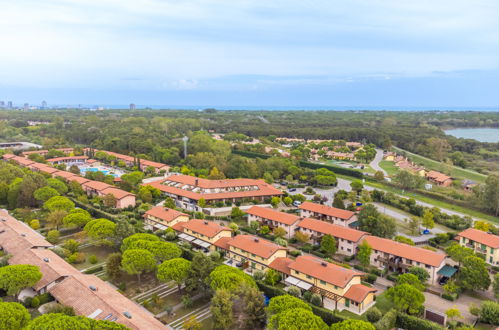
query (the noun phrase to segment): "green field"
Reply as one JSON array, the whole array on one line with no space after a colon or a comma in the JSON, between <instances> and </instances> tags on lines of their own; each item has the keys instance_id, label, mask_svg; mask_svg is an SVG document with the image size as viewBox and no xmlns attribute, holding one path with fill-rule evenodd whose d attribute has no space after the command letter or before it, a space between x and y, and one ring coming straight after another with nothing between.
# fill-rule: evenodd
<instances>
[{"instance_id":1,"label":"green field","mask_svg":"<svg viewBox=\"0 0 499 330\"><path fill-rule=\"evenodd\" d=\"M423 165L426 169L438 171L443 172L445 165L440 162L418 155L396 147L392 147L396 152L400 153L404 152L410 160L417 164ZM460 167L452 166L451 169L451 176L456 178L463 179L467 179L482 183L486 180L487 176L474 171L461 168Z\"/></svg>"},{"instance_id":2,"label":"green field","mask_svg":"<svg viewBox=\"0 0 499 330\"><path fill-rule=\"evenodd\" d=\"M394 162L392 161L388 161L384 160L379 163L379 166L387 172L389 176L393 176L397 174L399 171L400 170L396 167Z\"/></svg>"}]
</instances>

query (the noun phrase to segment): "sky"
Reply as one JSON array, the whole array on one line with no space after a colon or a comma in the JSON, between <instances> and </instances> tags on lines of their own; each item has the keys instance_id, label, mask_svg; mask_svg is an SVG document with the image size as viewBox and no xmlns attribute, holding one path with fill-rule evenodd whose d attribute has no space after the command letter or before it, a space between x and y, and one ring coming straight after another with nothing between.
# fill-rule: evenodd
<instances>
[{"instance_id":1,"label":"sky","mask_svg":"<svg viewBox=\"0 0 499 330\"><path fill-rule=\"evenodd\" d=\"M0 100L22 103L39 104L45 99L49 105L78 104L118 105L133 103L145 105L325 107L329 106L392 107L499 107L499 0L315 0L264 0L21 0L11 1L1 0L0 5Z\"/></svg>"}]
</instances>

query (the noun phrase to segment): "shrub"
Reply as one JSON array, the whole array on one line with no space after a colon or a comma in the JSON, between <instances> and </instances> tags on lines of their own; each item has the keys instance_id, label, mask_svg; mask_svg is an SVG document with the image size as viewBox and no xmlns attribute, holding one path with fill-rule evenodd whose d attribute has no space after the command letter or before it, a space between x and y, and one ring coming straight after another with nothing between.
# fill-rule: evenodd
<instances>
[{"instance_id":1,"label":"shrub","mask_svg":"<svg viewBox=\"0 0 499 330\"><path fill-rule=\"evenodd\" d=\"M85 274L93 274L101 271L105 268L102 265L100 266L93 267L89 269L88 269L83 272Z\"/></svg>"},{"instance_id":2,"label":"shrub","mask_svg":"<svg viewBox=\"0 0 499 330\"><path fill-rule=\"evenodd\" d=\"M369 272L378 276L382 276L383 272L380 270L376 268L373 268L369 270Z\"/></svg>"},{"instance_id":3,"label":"shrub","mask_svg":"<svg viewBox=\"0 0 499 330\"><path fill-rule=\"evenodd\" d=\"M367 311L365 315L368 321L372 323L374 323L380 320L382 317L383 316L381 312L378 308L374 307L372 307Z\"/></svg>"},{"instance_id":4,"label":"shrub","mask_svg":"<svg viewBox=\"0 0 499 330\"><path fill-rule=\"evenodd\" d=\"M357 265L357 264L353 266L354 268L361 271L366 272L366 267L365 267L361 265Z\"/></svg>"},{"instance_id":5,"label":"shrub","mask_svg":"<svg viewBox=\"0 0 499 330\"><path fill-rule=\"evenodd\" d=\"M372 284L376 281L377 277L377 275L369 273L368 275L367 273L366 280L367 282Z\"/></svg>"},{"instance_id":6,"label":"shrub","mask_svg":"<svg viewBox=\"0 0 499 330\"><path fill-rule=\"evenodd\" d=\"M54 300L54 298L49 294L51 293L45 293L37 296L40 302L40 305L42 305L46 303Z\"/></svg>"},{"instance_id":7,"label":"shrub","mask_svg":"<svg viewBox=\"0 0 499 330\"><path fill-rule=\"evenodd\" d=\"M31 303L33 299L33 297L27 297L23 300L22 304L26 307L30 307L31 305Z\"/></svg>"},{"instance_id":8,"label":"shrub","mask_svg":"<svg viewBox=\"0 0 499 330\"><path fill-rule=\"evenodd\" d=\"M314 305L310 305L312 308L312 312L316 315L322 318L322 319L326 324L331 325L331 324L341 322L346 320L347 318L344 317L330 310L320 307Z\"/></svg>"},{"instance_id":9,"label":"shrub","mask_svg":"<svg viewBox=\"0 0 499 330\"><path fill-rule=\"evenodd\" d=\"M401 328L408 330L440 330L445 329L437 324L433 322L403 313L397 313L396 322L396 327Z\"/></svg>"},{"instance_id":10,"label":"shrub","mask_svg":"<svg viewBox=\"0 0 499 330\"><path fill-rule=\"evenodd\" d=\"M118 289L123 292L126 290L126 284L127 283L123 282L118 285Z\"/></svg>"},{"instance_id":11,"label":"shrub","mask_svg":"<svg viewBox=\"0 0 499 330\"><path fill-rule=\"evenodd\" d=\"M56 244L59 240L60 236L60 232L57 230L50 230L47 234L46 238L48 242L53 243L51 244Z\"/></svg>"},{"instance_id":12,"label":"shrub","mask_svg":"<svg viewBox=\"0 0 499 330\"><path fill-rule=\"evenodd\" d=\"M290 251L289 254L294 257L296 257L302 254L301 253L299 250L292 250L294 251Z\"/></svg>"},{"instance_id":13,"label":"shrub","mask_svg":"<svg viewBox=\"0 0 499 330\"><path fill-rule=\"evenodd\" d=\"M265 276L264 272L263 272L259 270L258 270L254 272L253 277L254 279L258 281L263 280L263 279Z\"/></svg>"},{"instance_id":14,"label":"shrub","mask_svg":"<svg viewBox=\"0 0 499 330\"><path fill-rule=\"evenodd\" d=\"M456 293L447 293L443 292L441 296L442 298L450 301L454 301L458 298L458 294Z\"/></svg>"},{"instance_id":15,"label":"shrub","mask_svg":"<svg viewBox=\"0 0 499 330\"><path fill-rule=\"evenodd\" d=\"M86 258L84 253L80 252L75 252L77 253L74 253L67 258L67 261L72 264L77 264L85 262L85 260Z\"/></svg>"},{"instance_id":16,"label":"shrub","mask_svg":"<svg viewBox=\"0 0 499 330\"><path fill-rule=\"evenodd\" d=\"M34 297L31 301L30 305L31 305L32 308L36 308L40 306L40 301L38 297Z\"/></svg>"},{"instance_id":17,"label":"shrub","mask_svg":"<svg viewBox=\"0 0 499 330\"><path fill-rule=\"evenodd\" d=\"M499 325L499 303L498 303L491 301L484 301L481 306L479 316L481 321L486 323L491 324L496 326Z\"/></svg>"},{"instance_id":18,"label":"shrub","mask_svg":"<svg viewBox=\"0 0 499 330\"><path fill-rule=\"evenodd\" d=\"M290 294L291 295L299 298L301 295L301 290L298 288L294 286L291 286L288 290L288 294Z\"/></svg>"},{"instance_id":19,"label":"shrub","mask_svg":"<svg viewBox=\"0 0 499 330\"><path fill-rule=\"evenodd\" d=\"M398 277L398 275L396 274L388 274L386 278L391 281L396 282Z\"/></svg>"},{"instance_id":20,"label":"shrub","mask_svg":"<svg viewBox=\"0 0 499 330\"><path fill-rule=\"evenodd\" d=\"M322 299L320 295L316 294L312 294L310 301L310 303L316 306L322 307Z\"/></svg>"},{"instance_id":21,"label":"shrub","mask_svg":"<svg viewBox=\"0 0 499 330\"><path fill-rule=\"evenodd\" d=\"M376 322L375 327L378 330L389 330L394 328L395 326L396 321L397 317L397 313L396 309L392 309L386 313L380 320Z\"/></svg>"},{"instance_id":22,"label":"shrub","mask_svg":"<svg viewBox=\"0 0 499 330\"><path fill-rule=\"evenodd\" d=\"M268 285L261 281L256 281L258 287L264 294L270 298L277 296L288 294L284 290L277 287L272 286Z\"/></svg>"},{"instance_id":23,"label":"shrub","mask_svg":"<svg viewBox=\"0 0 499 330\"><path fill-rule=\"evenodd\" d=\"M303 294L303 299L308 302L310 302L312 295L313 294L309 291L305 291Z\"/></svg>"},{"instance_id":24,"label":"shrub","mask_svg":"<svg viewBox=\"0 0 499 330\"><path fill-rule=\"evenodd\" d=\"M93 255L90 255L88 259L89 263L91 264L95 264L99 261L98 260L97 256Z\"/></svg>"}]
</instances>

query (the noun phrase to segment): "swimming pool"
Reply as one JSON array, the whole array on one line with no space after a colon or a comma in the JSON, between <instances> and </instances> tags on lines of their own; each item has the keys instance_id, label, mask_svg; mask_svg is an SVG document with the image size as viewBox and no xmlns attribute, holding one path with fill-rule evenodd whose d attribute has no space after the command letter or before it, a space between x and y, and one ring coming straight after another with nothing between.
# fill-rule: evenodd
<instances>
[{"instance_id":1,"label":"swimming pool","mask_svg":"<svg viewBox=\"0 0 499 330\"><path fill-rule=\"evenodd\" d=\"M86 172L96 172L100 171L101 172L105 175L110 175L114 177L118 177L122 176L113 172L112 174L109 170L103 168L93 167L80 167L80 173L85 176Z\"/></svg>"}]
</instances>

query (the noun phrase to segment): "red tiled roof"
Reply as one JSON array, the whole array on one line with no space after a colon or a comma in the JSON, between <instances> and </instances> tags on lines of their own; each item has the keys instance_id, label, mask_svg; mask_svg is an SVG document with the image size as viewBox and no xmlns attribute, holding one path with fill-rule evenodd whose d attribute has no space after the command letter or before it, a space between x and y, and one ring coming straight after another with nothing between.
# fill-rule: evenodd
<instances>
[{"instance_id":1,"label":"red tiled roof","mask_svg":"<svg viewBox=\"0 0 499 330\"><path fill-rule=\"evenodd\" d=\"M54 162L66 160L75 160L88 159L88 157L86 156L68 156L66 157L59 157L48 159L47 158L47 162Z\"/></svg>"},{"instance_id":2,"label":"red tiled roof","mask_svg":"<svg viewBox=\"0 0 499 330\"><path fill-rule=\"evenodd\" d=\"M161 220L166 222L170 222L179 217L180 216L188 216L187 214L180 212L176 210L167 208L163 206L156 206L145 212L144 216L150 215L151 216L161 219Z\"/></svg>"},{"instance_id":3,"label":"red tiled roof","mask_svg":"<svg viewBox=\"0 0 499 330\"><path fill-rule=\"evenodd\" d=\"M232 240L228 242L228 245L259 256L267 259L277 252L279 250L287 250L287 249L279 245L264 239L251 235L236 235Z\"/></svg>"},{"instance_id":4,"label":"red tiled roof","mask_svg":"<svg viewBox=\"0 0 499 330\"><path fill-rule=\"evenodd\" d=\"M214 245L225 250L228 250L229 248L228 242L233 239L231 238L233 237L222 237L214 243Z\"/></svg>"},{"instance_id":5,"label":"red tiled roof","mask_svg":"<svg viewBox=\"0 0 499 330\"><path fill-rule=\"evenodd\" d=\"M377 289L365 286L366 285L358 284L353 284L347 291L344 295L344 298L346 298L354 301L360 303L363 301L370 292L375 292L378 290Z\"/></svg>"},{"instance_id":6,"label":"red tiled roof","mask_svg":"<svg viewBox=\"0 0 499 330\"><path fill-rule=\"evenodd\" d=\"M294 262L289 265L290 269L309 275L314 278L324 281L343 288L349 283L354 276L361 276L363 273L342 267L335 264L324 261L324 260L314 256L298 256Z\"/></svg>"},{"instance_id":7,"label":"red tiled roof","mask_svg":"<svg viewBox=\"0 0 499 330\"><path fill-rule=\"evenodd\" d=\"M123 198L127 196L135 196L135 195L129 192L117 188L111 187L109 187L99 191L103 194L105 195L110 194L114 196L118 200Z\"/></svg>"},{"instance_id":8,"label":"red tiled roof","mask_svg":"<svg viewBox=\"0 0 499 330\"><path fill-rule=\"evenodd\" d=\"M98 181L89 181L87 182L82 184L82 186L86 187L99 191L112 187L112 186L106 183Z\"/></svg>"},{"instance_id":9,"label":"red tiled roof","mask_svg":"<svg viewBox=\"0 0 499 330\"><path fill-rule=\"evenodd\" d=\"M11 159L17 156L13 154L5 154L1 157L6 160Z\"/></svg>"},{"instance_id":10,"label":"red tiled roof","mask_svg":"<svg viewBox=\"0 0 499 330\"><path fill-rule=\"evenodd\" d=\"M298 224L298 228L303 228L318 232L324 234L329 234L335 237L343 239L354 242L358 242L367 233L362 231L356 230L351 228L330 223L323 221L310 218L305 218Z\"/></svg>"},{"instance_id":11,"label":"red tiled roof","mask_svg":"<svg viewBox=\"0 0 499 330\"><path fill-rule=\"evenodd\" d=\"M291 259L286 257L280 257L278 258L277 258L269 264L269 267L282 273L284 273L290 275L290 270L289 265L295 261Z\"/></svg>"},{"instance_id":12,"label":"red tiled roof","mask_svg":"<svg viewBox=\"0 0 499 330\"><path fill-rule=\"evenodd\" d=\"M347 220L356 214L354 212L337 208L326 206L327 205L318 204L306 201L301 204L299 208L303 210L305 210L322 214L338 218Z\"/></svg>"},{"instance_id":13,"label":"red tiled roof","mask_svg":"<svg viewBox=\"0 0 499 330\"><path fill-rule=\"evenodd\" d=\"M258 206L253 206L245 212L246 213L266 219L282 223L287 225L291 225L297 222L300 218L299 216L287 213L281 212L267 208Z\"/></svg>"},{"instance_id":14,"label":"red tiled roof","mask_svg":"<svg viewBox=\"0 0 499 330\"><path fill-rule=\"evenodd\" d=\"M84 183L91 181L92 180L87 179L83 177L77 176L73 176L75 177L71 177L70 181L75 181L79 183L81 186Z\"/></svg>"},{"instance_id":15,"label":"red tiled roof","mask_svg":"<svg viewBox=\"0 0 499 330\"><path fill-rule=\"evenodd\" d=\"M463 237L487 246L490 247L495 248L499 248L499 236L492 234L490 234L480 230L472 228L468 228L457 235L458 236Z\"/></svg>"},{"instance_id":16,"label":"red tiled roof","mask_svg":"<svg viewBox=\"0 0 499 330\"><path fill-rule=\"evenodd\" d=\"M178 232L183 232L183 230L185 222L177 222L175 225L171 226L171 228Z\"/></svg>"},{"instance_id":17,"label":"red tiled roof","mask_svg":"<svg viewBox=\"0 0 499 330\"><path fill-rule=\"evenodd\" d=\"M77 177L78 176L73 173L65 171L58 171L53 173L53 176L60 177L61 177L67 180L71 181L73 177Z\"/></svg>"},{"instance_id":18,"label":"red tiled roof","mask_svg":"<svg viewBox=\"0 0 499 330\"><path fill-rule=\"evenodd\" d=\"M42 167L38 169L40 170L38 171L50 174L52 174L59 171L58 169L47 166L46 167Z\"/></svg>"},{"instance_id":19,"label":"red tiled roof","mask_svg":"<svg viewBox=\"0 0 499 330\"><path fill-rule=\"evenodd\" d=\"M40 169L48 167L50 168L51 167L46 164L40 163L34 163L28 166L31 168Z\"/></svg>"},{"instance_id":20,"label":"red tiled roof","mask_svg":"<svg viewBox=\"0 0 499 330\"><path fill-rule=\"evenodd\" d=\"M231 229L220 225L212 221L196 219L193 219L182 223L184 229L188 229L196 233L204 235L208 237L214 237L219 233L223 231L231 231Z\"/></svg>"},{"instance_id":21,"label":"red tiled roof","mask_svg":"<svg viewBox=\"0 0 499 330\"><path fill-rule=\"evenodd\" d=\"M429 178L435 181L442 183L446 181L451 179L452 178L442 173L435 171L430 171L425 175Z\"/></svg>"},{"instance_id":22,"label":"red tiled roof","mask_svg":"<svg viewBox=\"0 0 499 330\"><path fill-rule=\"evenodd\" d=\"M440 266L447 256L445 254L417 247L402 243L396 242L392 240L373 236L367 236L363 239L371 246L373 250L384 252L407 259L419 262L436 267Z\"/></svg>"}]
</instances>

